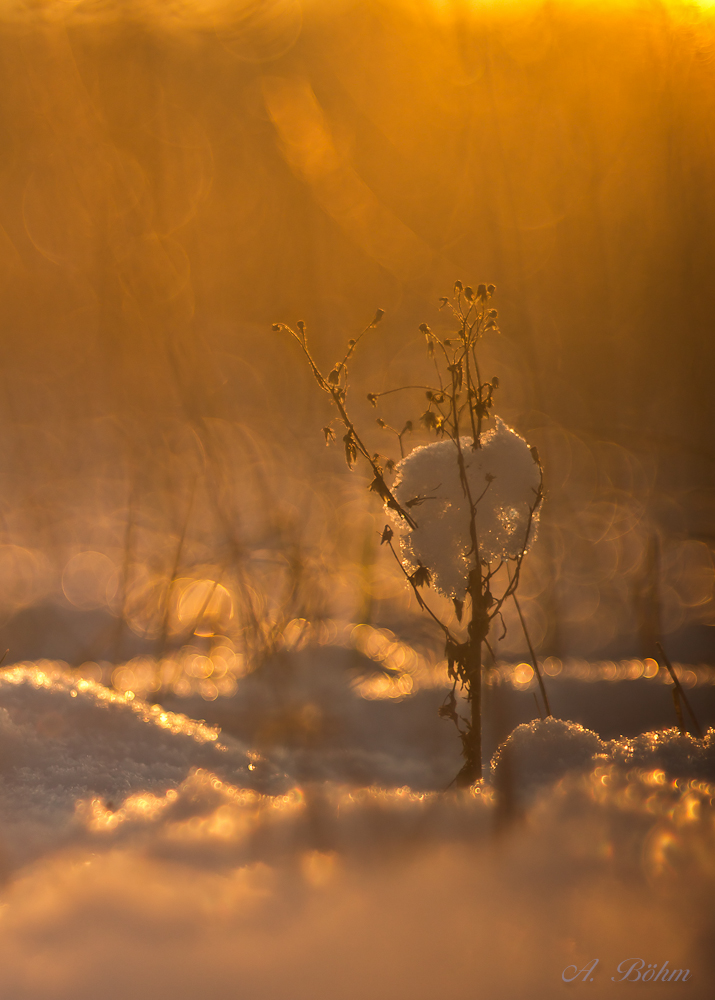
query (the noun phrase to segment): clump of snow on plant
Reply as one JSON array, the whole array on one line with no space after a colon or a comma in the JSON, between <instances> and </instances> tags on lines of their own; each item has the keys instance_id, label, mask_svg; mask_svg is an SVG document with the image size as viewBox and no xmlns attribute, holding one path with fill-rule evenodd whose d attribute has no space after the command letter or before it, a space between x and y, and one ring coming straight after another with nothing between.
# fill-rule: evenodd
<instances>
[{"instance_id":1,"label":"clump of snow on plant","mask_svg":"<svg viewBox=\"0 0 715 1000\"><path fill-rule=\"evenodd\" d=\"M400 505L410 511L418 526L408 530L404 520L394 515L399 527L405 531L401 539L403 555L414 568L420 563L431 571L435 587L447 596L463 598L466 592L469 572L474 563L470 533L470 506L459 475L456 442L446 440L416 448L397 465L393 491ZM476 522L480 559L516 559L523 548L534 540L538 510L531 516L540 483L540 470L526 441L497 417L494 429L481 435L481 448L472 450L472 438L460 438L469 488L474 502L478 500Z\"/></svg>"}]
</instances>

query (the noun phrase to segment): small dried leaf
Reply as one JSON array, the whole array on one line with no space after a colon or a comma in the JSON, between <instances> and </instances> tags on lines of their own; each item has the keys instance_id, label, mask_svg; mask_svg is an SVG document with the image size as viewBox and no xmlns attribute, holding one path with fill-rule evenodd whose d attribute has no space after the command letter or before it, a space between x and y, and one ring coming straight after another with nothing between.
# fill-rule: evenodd
<instances>
[{"instance_id":1,"label":"small dried leaf","mask_svg":"<svg viewBox=\"0 0 715 1000\"><path fill-rule=\"evenodd\" d=\"M391 494L383 479L382 475L377 474L368 488L371 491L375 492L385 501L391 499Z\"/></svg>"},{"instance_id":2,"label":"small dried leaf","mask_svg":"<svg viewBox=\"0 0 715 1000\"><path fill-rule=\"evenodd\" d=\"M450 373L454 375L456 383L457 389L461 389L462 385L463 373L461 364L453 364L448 366Z\"/></svg>"},{"instance_id":3,"label":"small dried leaf","mask_svg":"<svg viewBox=\"0 0 715 1000\"><path fill-rule=\"evenodd\" d=\"M446 718L456 722L458 722L458 716L456 712L456 698L453 691L450 691L445 701L445 703L438 708L438 716L441 718Z\"/></svg>"},{"instance_id":4,"label":"small dried leaf","mask_svg":"<svg viewBox=\"0 0 715 1000\"><path fill-rule=\"evenodd\" d=\"M390 542L393 537L394 533L392 529L389 525L385 525L382 533L381 540L381 545Z\"/></svg>"},{"instance_id":5,"label":"small dried leaf","mask_svg":"<svg viewBox=\"0 0 715 1000\"><path fill-rule=\"evenodd\" d=\"M328 445L337 438L332 427L328 426L324 426L322 429L326 441L326 445Z\"/></svg>"},{"instance_id":6,"label":"small dried leaf","mask_svg":"<svg viewBox=\"0 0 715 1000\"><path fill-rule=\"evenodd\" d=\"M343 438L346 461L350 469L352 469L357 459L357 447L350 431Z\"/></svg>"}]
</instances>

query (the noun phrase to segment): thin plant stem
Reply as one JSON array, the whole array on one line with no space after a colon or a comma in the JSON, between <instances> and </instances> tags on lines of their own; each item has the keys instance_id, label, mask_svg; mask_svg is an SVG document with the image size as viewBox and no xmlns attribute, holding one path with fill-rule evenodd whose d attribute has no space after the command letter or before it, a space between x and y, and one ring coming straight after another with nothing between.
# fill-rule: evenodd
<instances>
[{"instance_id":1,"label":"thin plant stem","mask_svg":"<svg viewBox=\"0 0 715 1000\"><path fill-rule=\"evenodd\" d=\"M522 628L527 643L533 667L537 677L541 693L544 703L547 717L552 717L552 713L550 707L542 675L539 667L538 662L527 628L516 593L511 594Z\"/></svg>"},{"instance_id":2,"label":"thin plant stem","mask_svg":"<svg viewBox=\"0 0 715 1000\"><path fill-rule=\"evenodd\" d=\"M662 657L666 667L672 679L679 697L682 701L686 708L690 717L698 739L703 739L703 733L691 707L684 690L668 657L659 641L657 641L656 645Z\"/></svg>"}]
</instances>

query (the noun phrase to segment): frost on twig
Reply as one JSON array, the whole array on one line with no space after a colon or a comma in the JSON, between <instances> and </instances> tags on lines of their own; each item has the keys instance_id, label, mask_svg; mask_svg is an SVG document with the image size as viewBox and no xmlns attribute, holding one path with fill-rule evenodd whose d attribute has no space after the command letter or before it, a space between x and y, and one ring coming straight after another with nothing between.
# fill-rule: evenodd
<instances>
[{"instance_id":1,"label":"frost on twig","mask_svg":"<svg viewBox=\"0 0 715 1000\"><path fill-rule=\"evenodd\" d=\"M475 505L479 553L474 553L470 530L470 503L462 482L456 456L456 441L445 440L418 447L397 464L393 491L400 505L410 509L418 525L410 529L401 518L392 515L400 536L403 557L411 567L426 566L431 570L433 587L445 595L461 601L467 594L470 570L474 567L476 555L482 564L501 559L518 559L534 540L538 513L535 503L540 489L541 471L527 442L496 416L494 429L480 435L480 448L472 450L472 439L463 436L460 441L469 489Z\"/></svg>"}]
</instances>

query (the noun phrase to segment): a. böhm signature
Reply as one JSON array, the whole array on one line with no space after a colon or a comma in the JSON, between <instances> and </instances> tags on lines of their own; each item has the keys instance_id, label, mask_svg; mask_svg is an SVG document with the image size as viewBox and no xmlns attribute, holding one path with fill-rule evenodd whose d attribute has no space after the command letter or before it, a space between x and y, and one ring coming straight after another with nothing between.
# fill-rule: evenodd
<instances>
[{"instance_id":1,"label":"a. b\u00f6hm signature","mask_svg":"<svg viewBox=\"0 0 715 1000\"><path fill-rule=\"evenodd\" d=\"M613 982L685 982L691 978L691 971L687 969L675 968L671 969L667 960L659 966L659 963L646 963L643 959L634 957L622 960L617 967L616 974L610 977ZM595 972L600 961L597 957L580 969L574 965L567 966L562 972L562 980L567 983L576 982L593 982Z\"/></svg>"}]
</instances>

